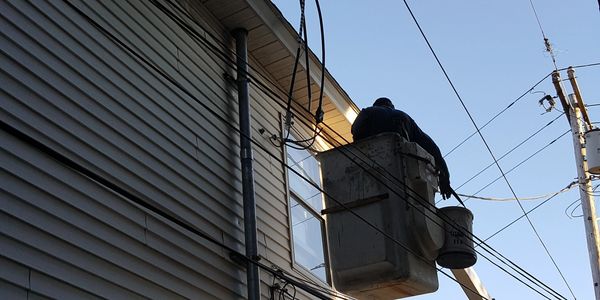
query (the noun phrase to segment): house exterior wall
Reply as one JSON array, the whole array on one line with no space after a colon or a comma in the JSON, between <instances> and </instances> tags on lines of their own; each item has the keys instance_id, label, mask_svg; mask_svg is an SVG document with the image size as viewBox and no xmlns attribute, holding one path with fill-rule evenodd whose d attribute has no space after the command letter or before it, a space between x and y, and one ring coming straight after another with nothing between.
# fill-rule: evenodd
<instances>
[{"instance_id":1,"label":"house exterior wall","mask_svg":"<svg viewBox=\"0 0 600 300\"><path fill-rule=\"evenodd\" d=\"M0 119L84 166L182 219L222 242L243 252L243 221L239 159L239 135L232 128L120 47L63 1L0 1ZM232 261L224 250L135 205L86 177L68 168L36 149L0 129L0 299L52 298L65 299L99 298L122 299L244 299L246 294L245 271ZM149 1L141 0L116 1L91 1L69 0L78 8L181 84L198 99L237 127L237 105L235 85L225 79L223 73L235 74L226 63L188 36ZM292 271L285 175L282 165L263 151L254 148L259 251L267 265L274 264L286 270ZM253 137L277 157L284 158L280 148L275 147L257 131L262 128L271 133L280 131L280 109L259 90L251 86ZM200 20L227 43L231 43L218 23L208 17ZM261 271L263 298L268 298L272 277Z\"/></svg>"}]
</instances>

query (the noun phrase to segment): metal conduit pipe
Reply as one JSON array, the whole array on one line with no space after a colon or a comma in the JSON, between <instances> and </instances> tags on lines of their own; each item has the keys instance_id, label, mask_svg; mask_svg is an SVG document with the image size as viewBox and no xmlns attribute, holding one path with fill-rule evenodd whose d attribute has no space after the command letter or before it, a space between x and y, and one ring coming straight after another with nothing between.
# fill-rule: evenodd
<instances>
[{"instance_id":1,"label":"metal conduit pipe","mask_svg":"<svg viewBox=\"0 0 600 300\"><path fill-rule=\"evenodd\" d=\"M239 105L240 139L240 152L242 176L243 199L244 221L245 244L246 256L252 260L258 259L256 217L256 211L253 169L252 163L253 159L251 143L251 136L250 113L247 62L247 29L239 28L232 32L236 42L236 54L238 99ZM260 300L260 279L257 265L247 261L246 269L247 273L247 300Z\"/></svg>"}]
</instances>

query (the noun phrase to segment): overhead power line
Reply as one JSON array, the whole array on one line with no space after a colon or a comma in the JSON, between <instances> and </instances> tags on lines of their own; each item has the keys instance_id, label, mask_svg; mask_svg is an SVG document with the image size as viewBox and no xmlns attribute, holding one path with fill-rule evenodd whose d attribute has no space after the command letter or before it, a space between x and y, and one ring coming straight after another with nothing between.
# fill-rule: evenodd
<instances>
[{"instance_id":1,"label":"overhead power line","mask_svg":"<svg viewBox=\"0 0 600 300\"><path fill-rule=\"evenodd\" d=\"M532 91L540 84L546 79L551 76L552 73L549 73L541 79L526 91L510 103L510 104L500 111L489 120L485 124L480 127L480 130L482 130L495 120L498 117L522 99ZM448 152L444 156L444 158L448 156L461 146L471 138L477 134L477 131L475 131L465 138Z\"/></svg>"},{"instance_id":2,"label":"overhead power line","mask_svg":"<svg viewBox=\"0 0 600 300\"><path fill-rule=\"evenodd\" d=\"M564 71L569 69L570 68L576 69L583 68L591 67L596 66L600 66L600 62L596 62L598 63L592 63L580 65L571 66L569 67L559 69L556 71Z\"/></svg>"},{"instance_id":3,"label":"overhead power line","mask_svg":"<svg viewBox=\"0 0 600 300\"><path fill-rule=\"evenodd\" d=\"M563 115L565 113L562 113L556 117L536 131L527 137L522 141L498 158L498 162L504 158L524 144L531 139L541 132L544 129L548 127ZM456 188L456 190L460 189L462 187L473 180L474 179L487 170L495 164L496 163L492 162L478 172L463 183Z\"/></svg>"},{"instance_id":4,"label":"overhead power line","mask_svg":"<svg viewBox=\"0 0 600 300\"><path fill-rule=\"evenodd\" d=\"M404 3L412 18L419 30L427 45L446 79L450 85L461 105L467 114L469 118L483 142L487 150L490 154L503 177L506 183L517 202L521 210L525 215L533 231L553 264L574 298L576 298L570 286L557 263L529 217L528 217L522 204L518 199L517 195L496 158L482 133L455 86L437 55L415 16L407 1L408 0L403 0Z\"/></svg>"},{"instance_id":5,"label":"overhead power line","mask_svg":"<svg viewBox=\"0 0 600 300\"><path fill-rule=\"evenodd\" d=\"M569 129L542 147L526 158L521 161L506 172L505 175L510 173L531 159L553 144L558 140L567 134L570 133L570 129ZM477 192L473 193L473 195L477 195L478 194L499 180L503 178L502 174L490 182L478 190ZM464 200L465 202L470 198L468 198Z\"/></svg>"},{"instance_id":6,"label":"overhead power line","mask_svg":"<svg viewBox=\"0 0 600 300\"><path fill-rule=\"evenodd\" d=\"M564 188L557 192L552 195L545 200L526 212L526 213L520 216L503 227L485 239L484 242L488 241L489 240L500 233L508 228L535 210L543 205L548 202L555 197L560 194L571 189L579 183L577 181L573 181L568 185Z\"/></svg>"},{"instance_id":7,"label":"overhead power line","mask_svg":"<svg viewBox=\"0 0 600 300\"><path fill-rule=\"evenodd\" d=\"M551 76L552 72L546 75L526 91L510 103L503 109L501 110L480 127L480 130L483 130L485 128L497 118L504 113L531 92L545 80ZM451 154L478 133L475 131L468 136L462 140L447 153L443 157L445 158ZM584 68L596 66L600 66L600 62L598 63L594 63L572 66L573 69ZM569 68L562 68L557 71L563 71ZM596 105L587 105L590 106L598 106Z\"/></svg>"}]
</instances>

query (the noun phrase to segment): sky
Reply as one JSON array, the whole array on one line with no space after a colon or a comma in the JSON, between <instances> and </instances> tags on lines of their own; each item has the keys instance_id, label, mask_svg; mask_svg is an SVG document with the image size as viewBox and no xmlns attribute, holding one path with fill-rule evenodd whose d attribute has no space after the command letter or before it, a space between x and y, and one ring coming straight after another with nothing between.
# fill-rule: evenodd
<instances>
[{"instance_id":1,"label":"sky","mask_svg":"<svg viewBox=\"0 0 600 300\"><path fill-rule=\"evenodd\" d=\"M445 78L402 1L347 1L321 1L325 30L326 52L326 67L360 109L369 106L376 98L385 96L393 100L396 107L410 114L424 131L430 135L445 154L476 129ZM480 126L510 104L553 70L552 58L545 50L541 32L529 1L421 1L408 0L409 4L475 122ZM550 78L546 78L542 83L508 109L481 131L495 156L499 157L543 127L541 132L498 162L505 172L546 146L543 150L509 173L507 177L517 196L521 198L542 195L560 191L577 177L571 134L566 135L547 146L552 141L569 129L566 118L557 109L547 113L537 102L546 94L557 96ZM529 215L532 221L577 299L594 299L592 281L582 217L572 218L566 209L580 197L576 188L556 196ZM544 32L552 43L559 68L600 62L600 11L596 0L563 1L555 0L533 1ZM568 299L573 297L525 218L488 241L489 245ZM474 214L474 235L484 239L523 214L516 201L491 201L471 199L465 203ZM447 157L452 185L457 187L494 161L477 134ZM480 256L474 268L489 292L496 299L545 299ZM586 104L600 103L600 66L576 69L576 75ZM458 284L439 273L440 287L436 293L415 297L411 299L464 299L465 295ZM309 0L306 7L309 45L320 58L320 38L315 3ZM495 165L459 189L459 193L472 195L501 174ZM273 0L294 27L299 24L300 8L297 0ZM506 182L501 179L476 195L485 197L506 198L513 197ZM600 106L588 108L592 121L600 121ZM527 211L544 200L521 200L522 204ZM457 205L455 200L445 200L437 206ZM581 208L576 208L573 215L581 215ZM566 91L571 92L570 85L565 81Z\"/></svg>"}]
</instances>

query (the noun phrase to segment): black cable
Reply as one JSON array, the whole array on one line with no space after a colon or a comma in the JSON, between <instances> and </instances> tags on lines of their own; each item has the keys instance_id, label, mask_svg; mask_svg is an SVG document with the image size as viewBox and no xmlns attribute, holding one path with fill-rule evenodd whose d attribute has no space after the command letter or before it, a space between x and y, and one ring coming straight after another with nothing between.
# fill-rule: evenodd
<instances>
[{"instance_id":1,"label":"black cable","mask_svg":"<svg viewBox=\"0 0 600 300\"><path fill-rule=\"evenodd\" d=\"M482 130L486 127L498 117L505 112L528 94L546 79L551 76L552 73L549 73L537 82L530 88L521 95L514 100L506 107L500 111L489 120L485 124L480 127L480 130ZM443 157L445 158L452 153L466 142L471 138L477 134L477 131L473 131L469 136L465 138L458 144L454 147L447 153Z\"/></svg>"},{"instance_id":2,"label":"black cable","mask_svg":"<svg viewBox=\"0 0 600 300\"><path fill-rule=\"evenodd\" d=\"M166 79L170 81L174 79L170 78L167 74L164 74L158 70L161 75L165 76ZM172 82L173 84L181 89L183 88L176 82ZM152 68L156 68L156 66L155 66L151 63L145 62ZM142 57L138 57L138 59L144 60ZM262 148L263 147L259 144L258 144L256 145ZM515 276L509 273L507 274L509 274L514 277ZM532 288L535 291L539 293L538 291ZM203 106L205 106L204 104L200 102ZM189 93L185 90L182 91ZM190 94L190 96L191 96L193 97L194 96ZM264 150L266 151L267 150L263 148L263 150ZM197 98L196 101L199 101ZM131 53L134 54L135 56L135 53ZM131 51L131 49L128 50ZM449 276L446 274L445 274L445 275Z\"/></svg>"},{"instance_id":3,"label":"black cable","mask_svg":"<svg viewBox=\"0 0 600 300\"><path fill-rule=\"evenodd\" d=\"M310 61L309 56L310 50L308 44L308 40L306 22L305 17L301 22L304 29L304 46L305 64L305 68L307 84L307 91L308 107L308 111L311 112L312 95L312 91L311 87L312 85L310 75ZM300 0L302 8L303 16L304 14L305 4L305 0Z\"/></svg>"},{"instance_id":4,"label":"black cable","mask_svg":"<svg viewBox=\"0 0 600 300\"><path fill-rule=\"evenodd\" d=\"M513 188L496 158L482 133L459 93L449 76L424 32L406 0L403 1L413 20L418 28L428 47L435 59L442 72L460 103L467 114L469 118L483 142L487 150L495 162L498 169L503 176L504 179L511 192L516 199L520 209L524 214L536 236L566 285L574 298L576 298L571 288L554 259L530 218L528 217L522 204L518 198Z\"/></svg>"},{"instance_id":5,"label":"black cable","mask_svg":"<svg viewBox=\"0 0 600 300\"><path fill-rule=\"evenodd\" d=\"M299 62L302 41L301 36L303 31L304 15L304 7L301 3L301 19L299 28L298 41L299 44L296 53L289 90L288 94L286 111L285 118L285 126L289 134L289 129L291 126L292 121L291 106L293 95L294 88L295 84L295 79ZM290 136L288 135L283 139L286 139ZM303 0L301 0L302 4Z\"/></svg>"},{"instance_id":6,"label":"black cable","mask_svg":"<svg viewBox=\"0 0 600 300\"><path fill-rule=\"evenodd\" d=\"M322 122L324 117L324 113L322 108L324 87L324 81L326 69L325 66L325 43L324 30L323 19L321 10L319 0L315 0L316 5L319 19L321 40L321 80L320 85L319 100L318 107L315 113L315 120L317 125Z\"/></svg>"}]
</instances>

